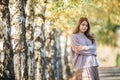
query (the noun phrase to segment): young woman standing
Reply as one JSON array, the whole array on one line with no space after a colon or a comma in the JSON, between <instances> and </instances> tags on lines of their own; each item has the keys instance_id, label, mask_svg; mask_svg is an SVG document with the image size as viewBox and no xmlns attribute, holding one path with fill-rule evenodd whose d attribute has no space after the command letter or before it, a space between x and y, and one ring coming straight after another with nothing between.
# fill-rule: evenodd
<instances>
[{"instance_id":1,"label":"young woman standing","mask_svg":"<svg viewBox=\"0 0 120 80\"><path fill-rule=\"evenodd\" d=\"M71 46L72 58L72 62L74 67L76 71L76 79L74 80L99 80L98 67L98 63L96 57L96 44L94 36L91 34L90 33L90 25L88 19L85 17L81 17L79 20L78 24L74 31L73 30L73 34L71 36Z\"/></svg>"}]
</instances>

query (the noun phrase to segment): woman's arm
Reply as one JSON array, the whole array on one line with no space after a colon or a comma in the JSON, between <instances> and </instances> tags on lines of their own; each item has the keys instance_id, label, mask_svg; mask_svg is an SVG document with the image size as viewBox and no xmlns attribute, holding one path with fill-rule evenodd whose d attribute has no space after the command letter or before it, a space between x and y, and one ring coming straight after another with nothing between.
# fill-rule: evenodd
<instances>
[{"instance_id":1,"label":"woman's arm","mask_svg":"<svg viewBox=\"0 0 120 80\"><path fill-rule=\"evenodd\" d=\"M77 39L74 34L72 34L71 39L71 45L72 51L73 51L78 54L83 54L88 55L86 54L90 55L94 53L95 53L96 49L95 47L97 46L95 44L90 46L82 46L79 44Z\"/></svg>"},{"instance_id":2,"label":"woman's arm","mask_svg":"<svg viewBox=\"0 0 120 80\"><path fill-rule=\"evenodd\" d=\"M80 45L78 46L74 46L80 50L84 50L82 51L86 50L84 51L92 50L96 50L96 43L91 44L93 45L84 46Z\"/></svg>"},{"instance_id":3,"label":"woman's arm","mask_svg":"<svg viewBox=\"0 0 120 80\"><path fill-rule=\"evenodd\" d=\"M77 52L77 54L88 55L96 55L96 49L92 50L81 50Z\"/></svg>"},{"instance_id":4,"label":"woman's arm","mask_svg":"<svg viewBox=\"0 0 120 80\"><path fill-rule=\"evenodd\" d=\"M96 55L96 43L93 44L88 46L80 46L82 45L76 46L77 50L77 52L76 50L77 54L88 54L86 53Z\"/></svg>"},{"instance_id":5,"label":"woman's arm","mask_svg":"<svg viewBox=\"0 0 120 80\"><path fill-rule=\"evenodd\" d=\"M71 46L72 52L73 50L76 54L79 50L80 48L77 38L76 40L75 34L72 34L71 37ZM79 49L78 47L79 45Z\"/></svg>"},{"instance_id":6,"label":"woman's arm","mask_svg":"<svg viewBox=\"0 0 120 80\"><path fill-rule=\"evenodd\" d=\"M83 48L80 50L96 50L96 45L95 41L92 45L85 46L79 45Z\"/></svg>"},{"instance_id":7,"label":"woman's arm","mask_svg":"<svg viewBox=\"0 0 120 80\"><path fill-rule=\"evenodd\" d=\"M80 45L78 49L78 46L74 46L73 48L72 46L72 50L77 54L86 55L97 55L95 54L96 50L96 49L83 50L82 47L80 51Z\"/></svg>"}]
</instances>

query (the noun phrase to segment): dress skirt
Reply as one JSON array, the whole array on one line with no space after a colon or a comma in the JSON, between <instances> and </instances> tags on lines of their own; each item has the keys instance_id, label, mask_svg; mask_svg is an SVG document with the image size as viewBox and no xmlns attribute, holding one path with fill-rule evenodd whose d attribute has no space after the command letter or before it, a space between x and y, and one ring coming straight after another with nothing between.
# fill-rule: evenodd
<instances>
[{"instance_id":1,"label":"dress skirt","mask_svg":"<svg viewBox=\"0 0 120 80\"><path fill-rule=\"evenodd\" d=\"M75 75L75 79L73 80L101 80L99 78L98 67L87 67L89 68L84 68L76 71Z\"/></svg>"}]
</instances>

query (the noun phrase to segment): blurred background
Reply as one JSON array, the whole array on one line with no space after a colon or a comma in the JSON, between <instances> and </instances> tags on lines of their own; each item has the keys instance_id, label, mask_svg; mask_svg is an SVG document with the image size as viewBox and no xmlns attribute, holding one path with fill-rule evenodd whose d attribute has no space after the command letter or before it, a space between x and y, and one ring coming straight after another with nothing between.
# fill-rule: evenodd
<instances>
[{"instance_id":1,"label":"blurred background","mask_svg":"<svg viewBox=\"0 0 120 80\"><path fill-rule=\"evenodd\" d=\"M87 17L90 23L91 29L91 31L95 34L97 43L97 58L99 63L99 67L119 67L120 65L120 10L120 0L1 0L0 3L0 79L13 80L68 80L72 75L74 71L74 69L71 63L70 44L70 36L73 30L77 25L78 21L80 17Z\"/></svg>"}]
</instances>

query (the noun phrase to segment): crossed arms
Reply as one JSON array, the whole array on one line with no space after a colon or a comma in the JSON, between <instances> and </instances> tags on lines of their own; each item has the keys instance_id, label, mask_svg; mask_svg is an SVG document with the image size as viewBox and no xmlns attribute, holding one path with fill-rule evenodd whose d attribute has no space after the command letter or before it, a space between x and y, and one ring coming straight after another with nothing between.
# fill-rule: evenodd
<instances>
[{"instance_id":1,"label":"crossed arms","mask_svg":"<svg viewBox=\"0 0 120 80\"><path fill-rule=\"evenodd\" d=\"M88 55L97 55L95 54L96 50L96 43L90 44L92 45L84 46L80 44L79 45L77 38L73 35L72 34L71 41L71 48L73 52L77 54Z\"/></svg>"}]
</instances>

